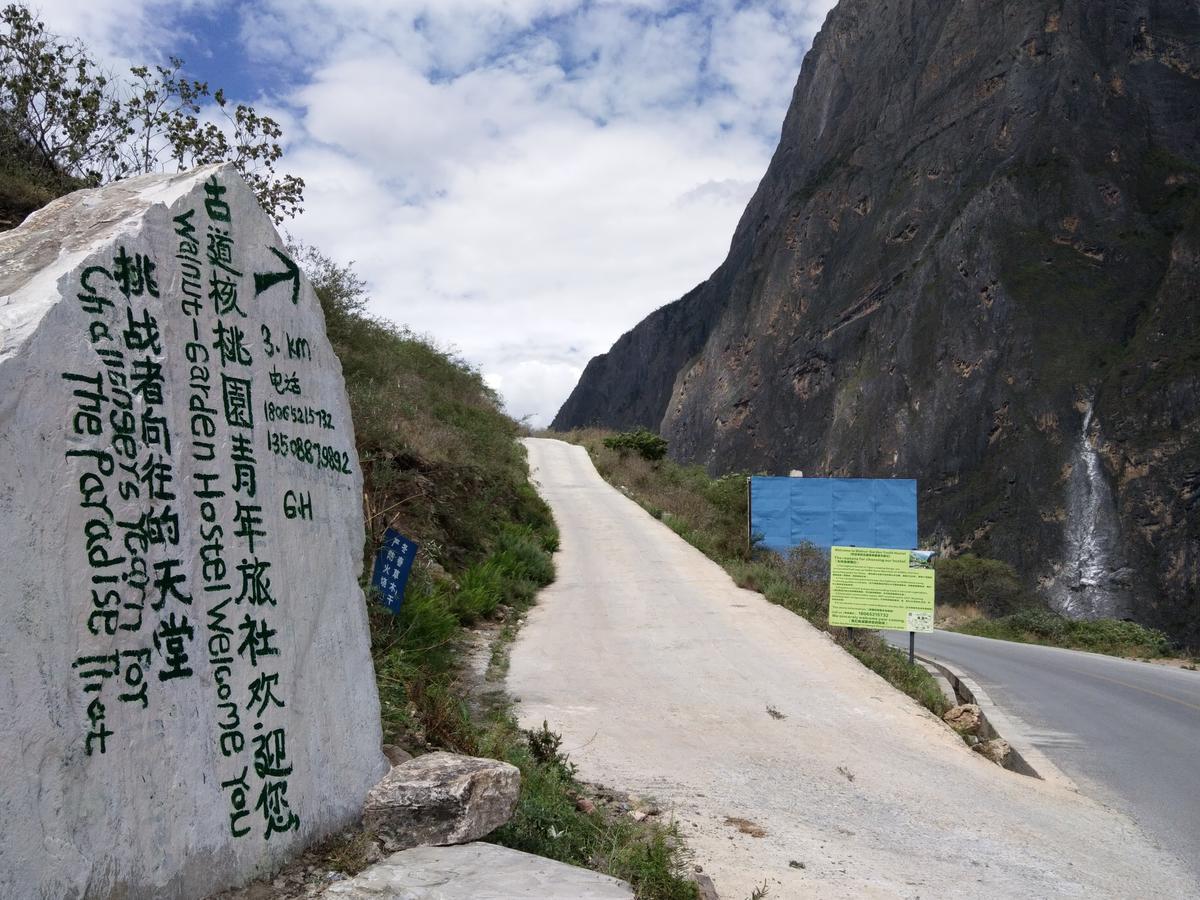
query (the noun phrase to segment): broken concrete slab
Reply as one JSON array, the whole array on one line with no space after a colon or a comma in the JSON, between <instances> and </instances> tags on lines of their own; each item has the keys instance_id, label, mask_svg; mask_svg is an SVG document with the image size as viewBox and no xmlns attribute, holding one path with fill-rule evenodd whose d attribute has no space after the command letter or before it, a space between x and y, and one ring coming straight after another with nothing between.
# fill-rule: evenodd
<instances>
[{"instance_id":1,"label":"broken concrete slab","mask_svg":"<svg viewBox=\"0 0 1200 900\"><path fill-rule=\"evenodd\" d=\"M628 883L584 869L497 845L477 842L458 846L414 848L398 852L349 880L332 885L321 897L332 900L501 900L633 900L634 892Z\"/></svg>"}]
</instances>

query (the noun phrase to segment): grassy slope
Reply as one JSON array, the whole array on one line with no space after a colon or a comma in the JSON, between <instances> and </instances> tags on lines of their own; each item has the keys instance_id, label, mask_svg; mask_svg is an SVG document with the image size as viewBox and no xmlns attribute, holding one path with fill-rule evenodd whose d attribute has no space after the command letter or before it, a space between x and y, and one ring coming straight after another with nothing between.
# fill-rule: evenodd
<instances>
[{"instance_id":1,"label":"grassy slope","mask_svg":"<svg viewBox=\"0 0 1200 900\"><path fill-rule=\"evenodd\" d=\"M369 556L389 524L416 540L423 547L399 616L372 604L369 613L385 740L417 751L438 748L505 759L522 769L522 793L514 818L488 840L631 880L641 897L668 900L696 897L696 887L682 877L685 857L673 829L577 809L576 799L585 794L551 732L523 733L506 707L477 722L469 713L460 671L463 628L479 620L506 620L499 641L511 639L521 613L531 605L538 589L552 580L557 533L548 509L530 485L518 425L500 411L497 398L474 369L417 336L365 316L363 286L350 272L309 251L305 262L325 309L329 336L344 368L363 472ZM366 860L343 843L332 855L344 870L358 869Z\"/></svg>"},{"instance_id":2,"label":"grassy slope","mask_svg":"<svg viewBox=\"0 0 1200 900\"><path fill-rule=\"evenodd\" d=\"M658 519L726 569L739 586L761 592L769 601L784 606L831 635L839 645L903 692L939 716L950 706L934 681L921 666L909 666L905 654L893 648L872 632L828 626L826 619L828 606L827 566L820 554L795 552L786 559L772 553L747 551L745 475L734 474L713 480L701 466L683 466L668 459L651 463L634 454L623 454L604 446L603 440L610 432L588 429L552 436L570 440L586 447L602 477L624 490Z\"/></svg>"},{"instance_id":3,"label":"grassy slope","mask_svg":"<svg viewBox=\"0 0 1200 900\"><path fill-rule=\"evenodd\" d=\"M0 232L15 227L28 215L57 197L86 185L61 174L44 164L31 149L22 143L0 117Z\"/></svg>"}]
</instances>

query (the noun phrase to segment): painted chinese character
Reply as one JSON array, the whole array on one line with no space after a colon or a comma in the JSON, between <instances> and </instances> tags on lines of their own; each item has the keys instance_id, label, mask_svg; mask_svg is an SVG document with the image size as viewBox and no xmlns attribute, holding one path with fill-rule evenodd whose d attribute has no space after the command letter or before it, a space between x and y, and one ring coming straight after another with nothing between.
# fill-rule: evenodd
<instances>
[{"instance_id":1,"label":"painted chinese character","mask_svg":"<svg viewBox=\"0 0 1200 900\"><path fill-rule=\"evenodd\" d=\"M266 604L275 605L277 601L270 595L271 581L266 575L271 566L270 562L260 561L255 557L251 559L243 559L237 567L242 579L240 595L235 599L235 603L240 604L244 599L251 605L260 606Z\"/></svg>"},{"instance_id":2,"label":"painted chinese character","mask_svg":"<svg viewBox=\"0 0 1200 900\"><path fill-rule=\"evenodd\" d=\"M234 532L235 536L246 538L248 550L252 555L255 551L255 538L266 537L266 532L259 527L264 523L261 514L262 506L244 504L239 500L235 502L236 507L234 517L237 523L237 528Z\"/></svg>"},{"instance_id":3,"label":"painted chinese character","mask_svg":"<svg viewBox=\"0 0 1200 900\"><path fill-rule=\"evenodd\" d=\"M133 394L141 396L146 403L159 405L163 403L164 376L161 364L149 356L139 360L134 360L131 377Z\"/></svg>"},{"instance_id":4,"label":"painted chinese character","mask_svg":"<svg viewBox=\"0 0 1200 900\"><path fill-rule=\"evenodd\" d=\"M140 320L136 319L131 308L127 308L127 327L123 334L126 347L131 350L148 350L153 353L162 354L161 339L157 319L151 315L149 310L145 309Z\"/></svg>"},{"instance_id":5,"label":"painted chinese character","mask_svg":"<svg viewBox=\"0 0 1200 900\"><path fill-rule=\"evenodd\" d=\"M252 359L248 350L245 345L245 334L237 324L226 327L223 320L218 319L217 324L213 331L217 339L212 345L214 349L218 350L222 367L228 364L247 366L251 364Z\"/></svg>"},{"instance_id":6,"label":"painted chinese character","mask_svg":"<svg viewBox=\"0 0 1200 900\"><path fill-rule=\"evenodd\" d=\"M154 297L159 297L158 285L152 276L156 266L149 257L138 253L131 259L122 245L113 261L112 277L126 298L148 294Z\"/></svg>"},{"instance_id":7,"label":"painted chinese character","mask_svg":"<svg viewBox=\"0 0 1200 900\"><path fill-rule=\"evenodd\" d=\"M171 455L171 443L169 425L165 417L152 414L159 408L148 406L142 411L140 419L142 441L145 445L161 447L164 453Z\"/></svg>"},{"instance_id":8,"label":"painted chinese character","mask_svg":"<svg viewBox=\"0 0 1200 900\"><path fill-rule=\"evenodd\" d=\"M231 441L231 459L234 464L234 490L253 498L256 493L256 462L250 437L242 432L232 434Z\"/></svg>"},{"instance_id":9,"label":"painted chinese character","mask_svg":"<svg viewBox=\"0 0 1200 900\"><path fill-rule=\"evenodd\" d=\"M265 621L253 619L251 615L247 613L238 629L247 633L237 648L238 656L244 656L248 651L252 667L257 667L259 657L278 655L278 648L271 646L270 639L276 635L276 630L270 629Z\"/></svg>"},{"instance_id":10,"label":"painted chinese character","mask_svg":"<svg viewBox=\"0 0 1200 900\"><path fill-rule=\"evenodd\" d=\"M169 504L157 512L153 507L145 511L136 521L118 521L117 525L125 531L123 542L127 552L131 554L145 554L151 546L158 546L167 544L178 545L179 539L179 518Z\"/></svg>"},{"instance_id":11,"label":"painted chinese character","mask_svg":"<svg viewBox=\"0 0 1200 900\"><path fill-rule=\"evenodd\" d=\"M205 207L209 218L213 221L227 222L231 221L230 208L228 202L222 199L227 189L218 182L215 175L205 182L204 188L206 196Z\"/></svg>"},{"instance_id":12,"label":"painted chinese character","mask_svg":"<svg viewBox=\"0 0 1200 900\"><path fill-rule=\"evenodd\" d=\"M299 824L299 817L291 811L286 799L287 781L273 781L269 780L264 783L255 807L256 811L261 810L266 821L266 829L263 837L268 840L275 834L297 829Z\"/></svg>"},{"instance_id":13,"label":"painted chinese character","mask_svg":"<svg viewBox=\"0 0 1200 900\"><path fill-rule=\"evenodd\" d=\"M279 371L273 366L269 375L272 387L276 390L277 394L284 395L288 394L301 395L301 389L297 373L294 371L289 375Z\"/></svg>"},{"instance_id":14,"label":"painted chinese character","mask_svg":"<svg viewBox=\"0 0 1200 900\"><path fill-rule=\"evenodd\" d=\"M233 259L233 239L227 229L220 229L210 225L208 229L207 240L207 259L210 264L227 272L239 278L243 274L232 267Z\"/></svg>"},{"instance_id":15,"label":"painted chinese character","mask_svg":"<svg viewBox=\"0 0 1200 900\"><path fill-rule=\"evenodd\" d=\"M222 390L226 423L232 427L253 429L253 418L251 384L250 380L232 377L222 374Z\"/></svg>"},{"instance_id":16,"label":"painted chinese character","mask_svg":"<svg viewBox=\"0 0 1200 900\"><path fill-rule=\"evenodd\" d=\"M260 719L268 707L285 708L285 703L276 697L273 690L279 683L279 675L275 673L270 674L263 672L249 686L251 697L246 709L254 711L256 717Z\"/></svg>"},{"instance_id":17,"label":"painted chinese character","mask_svg":"<svg viewBox=\"0 0 1200 900\"><path fill-rule=\"evenodd\" d=\"M239 306L238 284L234 279L218 275L214 272L209 281L209 298L213 301L216 314L220 316L236 313L245 318L246 314Z\"/></svg>"},{"instance_id":18,"label":"painted chinese character","mask_svg":"<svg viewBox=\"0 0 1200 900\"><path fill-rule=\"evenodd\" d=\"M162 457L156 454L150 454L140 468L139 473L139 480L147 490L148 499L167 500L175 499L175 494L167 489L173 480L173 466Z\"/></svg>"},{"instance_id":19,"label":"painted chinese character","mask_svg":"<svg viewBox=\"0 0 1200 900\"><path fill-rule=\"evenodd\" d=\"M193 672L187 665L189 660L184 641L193 640L194 630L184 615L177 618L173 612L166 620L162 620L152 636L154 646L164 657L167 667L157 673L160 681L192 676Z\"/></svg>"},{"instance_id":20,"label":"painted chinese character","mask_svg":"<svg viewBox=\"0 0 1200 900\"><path fill-rule=\"evenodd\" d=\"M292 768L287 758L285 729L277 728L260 735L255 735L253 739L255 746L253 754L254 769L259 778L276 777L285 777L291 774Z\"/></svg>"},{"instance_id":21,"label":"painted chinese character","mask_svg":"<svg viewBox=\"0 0 1200 900\"><path fill-rule=\"evenodd\" d=\"M186 575L173 571L181 564L179 559L168 559L154 564L154 569L158 574L154 582L154 587L159 593L159 601L151 604L151 608L157 611L161 610L169 597L187 605L192 604L192 598L179 592L178 587L186 582Z\"/></svg>"}]
</instances>

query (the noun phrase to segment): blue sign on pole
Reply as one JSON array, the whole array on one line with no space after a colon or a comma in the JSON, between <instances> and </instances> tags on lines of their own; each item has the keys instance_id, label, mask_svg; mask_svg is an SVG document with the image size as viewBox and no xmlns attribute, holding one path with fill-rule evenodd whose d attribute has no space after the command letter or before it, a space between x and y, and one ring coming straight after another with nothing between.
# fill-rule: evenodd
<instances>
[{"instance_id":1,"label":"blue sign on pole","mask_svg":"<svg viewBox=\"0 0 1200 900\"><path fill-rule=\"evenodd\" d=\"M782 553L802 543L810 543L820 547L845 546L909 550L917 548L917 482L909 479L847 479L757 477L750 479L750 529L752 534L760 535L762 546Z\"/></svg>"},{"instance_id":2,"label":"blue sign on pole","mask_svg":"<svg viewBox=\"0 0 1200 900\"><path fill-rule=\"evenodd\" d=\"M384 542L377 554L371 583L378 591L381 602L394 614L399 613L407 581L414 561L419 548L417 544L390 527L385 533Z\"/></svg>"}]
</instances>

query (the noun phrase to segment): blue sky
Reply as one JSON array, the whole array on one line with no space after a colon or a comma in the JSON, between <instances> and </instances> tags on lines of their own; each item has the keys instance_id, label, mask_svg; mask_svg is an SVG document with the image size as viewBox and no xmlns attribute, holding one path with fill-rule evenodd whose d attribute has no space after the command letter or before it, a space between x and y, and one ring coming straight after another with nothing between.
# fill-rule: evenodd
<instances>
[{"instance_id":1,"label":"blue sky","mask_svg":"<svg viewBox=\"0 0 1200 900\"><path fill-rule=\"evenodd\" d=\"M81 37L114 67L182 55L190 73L280 119L286 131L285 167L308 181L305 214L285 226L294 236L355 267L370 285L374 311L454 348L482 370L514 415L545 425L573 386L585 363L651 311L685 293L721 263L740 213L767 167L803 56L834 0L313 0L90 0L44 0L36 6L53 31Z\"/></svg>"}]
</instances>

